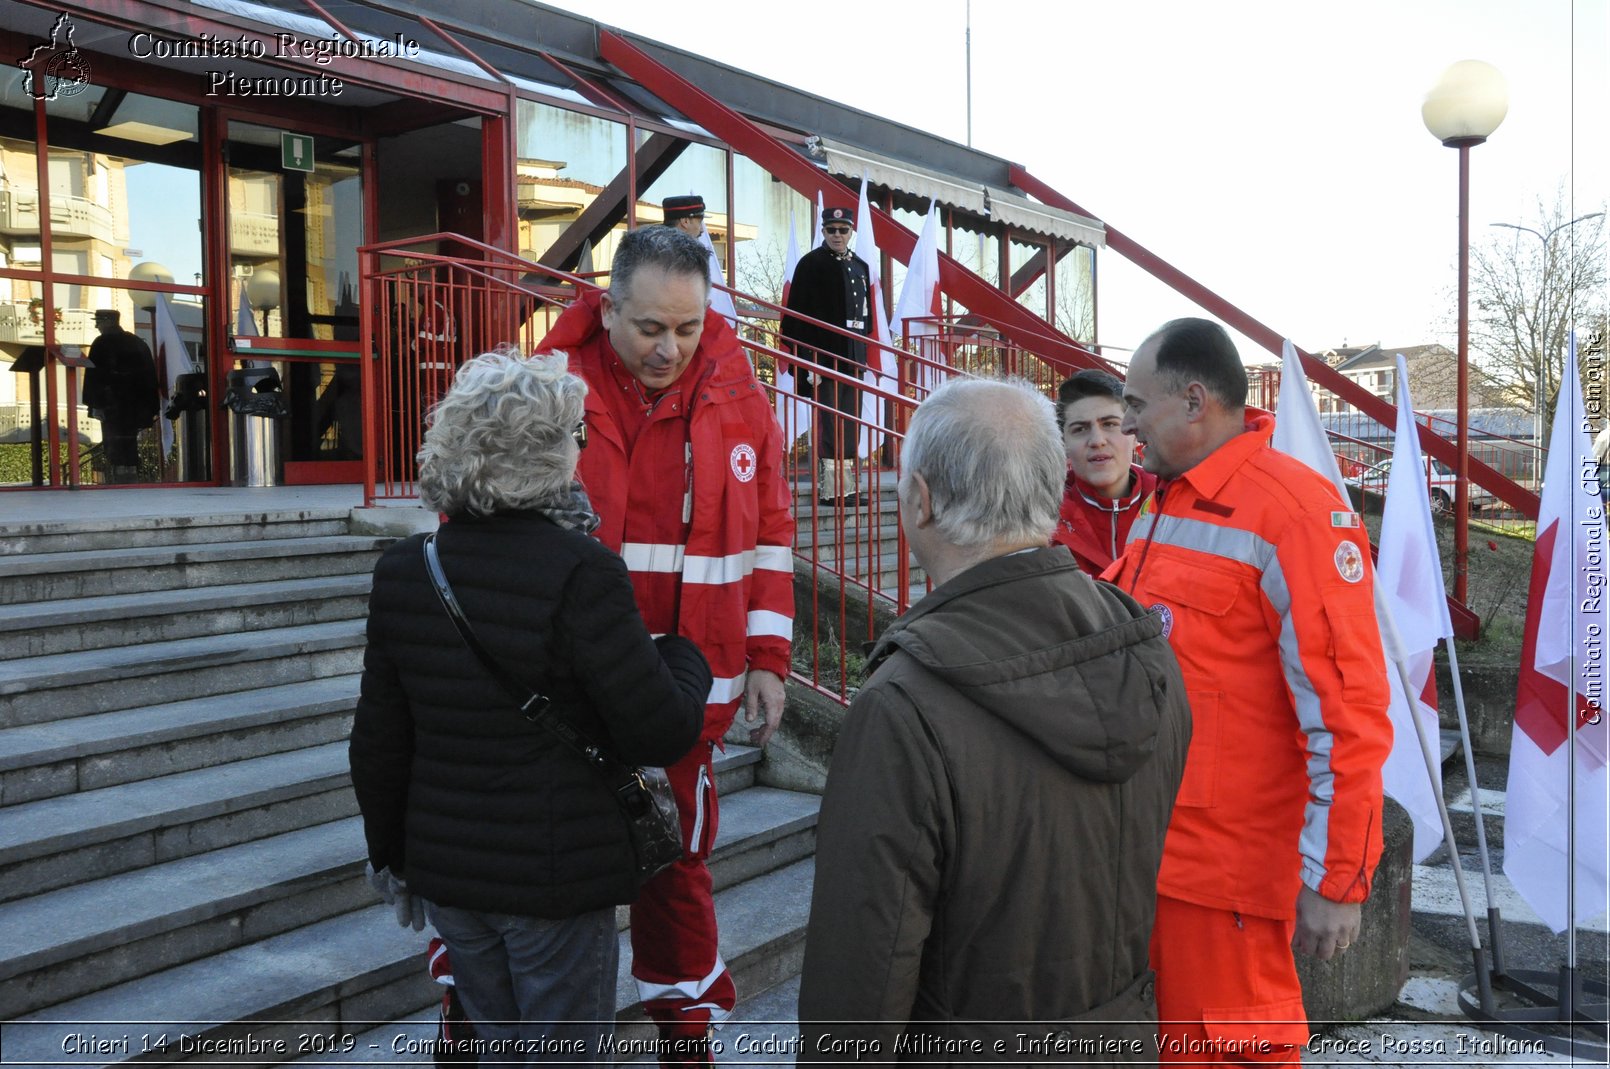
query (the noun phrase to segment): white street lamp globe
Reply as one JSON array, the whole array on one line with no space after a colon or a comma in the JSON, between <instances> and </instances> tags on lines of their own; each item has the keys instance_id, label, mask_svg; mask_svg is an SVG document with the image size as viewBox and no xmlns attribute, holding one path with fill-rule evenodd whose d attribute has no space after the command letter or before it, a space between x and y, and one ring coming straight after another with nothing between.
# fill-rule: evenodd
<instances>
[{"instance_id":1,"label":"white street lamp globe","mask_svg":"<svg viewBox=\"0 0 1610 1069\"><path fill-rule=\"evenodd\" d=\"M263 311L279 306L281 293L281 279L278 272L269 268L257 268L249 278L246 287L248 300L253 307Z\"/></svg>"},{"instance_id":2,"label":"white street lamp globe","mask_svg":"<svg viewBox=\"0 0 1610 1069\"><path fill-rule=\"evenodd\" d=\"M1508 98L1507 83L1502 74L1491 64L1478 60L1462 60L1451 65L1427 94L1422 107L1422 118L1429 132L1444 144L1454 147L1479 144L1496 130L1507 114Z\"/></svg>"},{"instance_id":3,"label":"white street lamp globe","mask_svg":"<svg viewBox=\"0 0 1610 1069\"><path fill-rule=\"evenodd\" d=\"M134 265L130 270L128 276L130 281L141 283L173 284L174 276L165 266L153 261L147 261ZM144 311L150 311L155 307L157 294L148 290L136 290L131 294L134 305Z\"/></svg>"}]
</instances>

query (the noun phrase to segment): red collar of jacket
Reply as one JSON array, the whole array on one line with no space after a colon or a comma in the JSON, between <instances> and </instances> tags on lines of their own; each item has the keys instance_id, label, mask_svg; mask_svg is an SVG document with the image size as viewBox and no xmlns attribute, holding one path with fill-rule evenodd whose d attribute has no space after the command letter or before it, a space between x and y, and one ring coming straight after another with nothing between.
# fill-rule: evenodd
<instances>
[{"instance_id":1,"label":"red collar of jacket","mask_svg":"<svg viewBox=\"0 0 1610 1069\"><path fill-rule=\"evenodd\" d=\"M1156 475L1145 471L1138 465L1131 465L1131 492L1120 497L1110 498L1102 495L1093 487L1080 478L1070 469L1067 476L1065 487L1066 494L1079 496L1091 509L1106 512L1123 512L1131 509L1155 489L1158 479Z\"/></svg>"},{"instance_id":2,"label":"red collar of jacket","mask_svg":"<svg viewBox=\"0 0 1610 1069\"><path fill-rule=\"evenodd\" d=\"M1188 482L1202 498L1213 499L1233 474L1256 453L1268 447L1275 429L1275 418L1269 413L1249 409L1243 432L1229 440L1192 468L1165 484L1165 488L1180 482Z\"/></svg>"}]
</instances>

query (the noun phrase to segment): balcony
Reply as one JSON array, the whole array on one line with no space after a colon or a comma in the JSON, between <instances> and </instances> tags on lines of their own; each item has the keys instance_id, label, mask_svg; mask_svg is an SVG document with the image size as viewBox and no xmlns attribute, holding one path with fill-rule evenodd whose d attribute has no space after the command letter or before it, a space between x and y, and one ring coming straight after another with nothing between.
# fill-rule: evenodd
<instances>
[{"instance_id":1,"label":"balcony","mask_svg":"<svg viewBox=\"0 0 1610 1069\"><path fill-rule=\"evenodd\" d=\"M33 423L32 411L27 401L10 404L0 404L0 443L31 442ZM102 437L100 421L90 417L84 405L79 405L75 420L78 438L81 443L98 443ZM58 420L63 433L63 437L67 437L64 421ZM42 403L42 414L48 421L48 412Z\"/></svg>"},{"instance_id":2,"label":"balcony","mask_svg":"<svg viewBox=\"0 0 1610 1069\"><path fill-rule=\"evenodd\" d=\"M86 198L52 193L50 204L51 235L58 239L69 238L88 239L108 244L122 244L114 228L113 214L109 208Z\"/></svg>"},{"instance_id":3,"label":"balcony","mask_svg":"<svg viewBox=\"0 0 1610 1069\"><path fill-rule=\"evenodd\" d=\"M21 345L44 345L44 326L37 309L31 310L26 302L0 303L0 342ZM93 321L93 309L62 309L56 327L55 336L57 344L89 346L96 336Z\"/></svg>"},{"instance_id":4,"label":"balcony","mask_svg":"<svg viewBox=\"0 0 1610 1069\"><path fill-rule=\"evenodd\" d=\"M235 257L254 259L278 259L280 255L280 226L277 214L230 211L230 252Z\"/></svg>"},{"instance_id":5,"label":"balcony","mask_svg":"<svg viewBox=\"0 0 1610 1069\"><path fill-rule=\"evenodd\" d=\"M27 189L0 189L0 234L37 236L41 231L37 190Z\"/></svg>"}]
</instances>

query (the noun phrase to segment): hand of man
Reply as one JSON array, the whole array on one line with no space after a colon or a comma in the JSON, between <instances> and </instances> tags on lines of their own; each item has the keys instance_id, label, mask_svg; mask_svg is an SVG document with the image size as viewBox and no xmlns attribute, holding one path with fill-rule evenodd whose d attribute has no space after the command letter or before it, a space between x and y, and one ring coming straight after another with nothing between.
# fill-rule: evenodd
<instances>
[{"instance_id":1,"label":"hand of man","mask_svg":"<svg viewBox=\"0 0 1610 1069\"><path fill-rule=\"evenodd\" d=\"M417 932L423 930L425 923L423 900L409 893L405 882L394 875L388 867L377 872L370 865L366 865L366 878L385 902L393 907L395 916L400 927L410 927Z\"/></svg>"},{"instance_id":2,"label":"hand of man","mask_svg":"<svg viewBox=\"0 0 1610 1069\"><path fill-rule=\"evenodd\" d=\"M782 718L785 699L785 687L781 677L769 670L753 669L747 672L744 693L745 723L751 725L760 724L750 730L750 740L753 745L763 747L779 726Z\"/></svg>"},{"instance_id":3,"label":"hand of man","mask_svg":"<svg viewBox=\"0 0 1610 1069\"><path fill-rule=\"evenodd\" d=\"M1302 952L1322 960L1329 960L1339 951L1346 950L1358 936L1361 924L1361 903L1339 903L1326 899L1304 884L1299 894L1296 905L1296 925L1294 946Z\"/></svg>"}]
</instances>

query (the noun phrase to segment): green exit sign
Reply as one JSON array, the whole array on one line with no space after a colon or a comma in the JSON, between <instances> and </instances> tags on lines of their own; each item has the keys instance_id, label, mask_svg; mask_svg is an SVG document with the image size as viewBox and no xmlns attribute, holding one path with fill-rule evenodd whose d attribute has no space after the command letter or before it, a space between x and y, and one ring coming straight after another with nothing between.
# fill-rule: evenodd
<instances>
[{"instance_id":1,"label":"green exit sign","mask_svg":"<svg viewBox=\"0 0 1610 1069\"><path fill-rule=\"evenodd\" d=\"M282 167L286 170L313 172L315 168L313 156L313 136L282 132L281 138L282 156Z\"/></svg>"}]
</instances>

